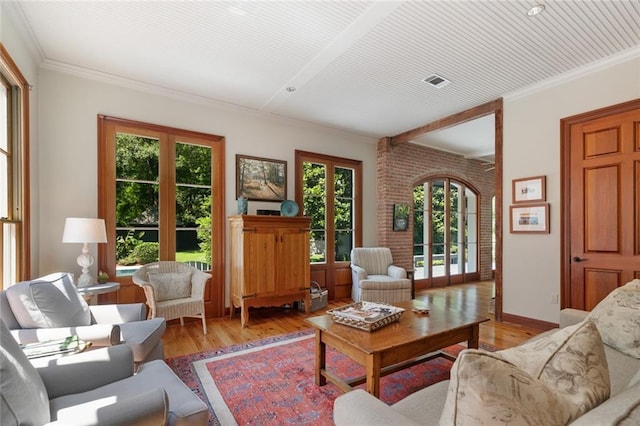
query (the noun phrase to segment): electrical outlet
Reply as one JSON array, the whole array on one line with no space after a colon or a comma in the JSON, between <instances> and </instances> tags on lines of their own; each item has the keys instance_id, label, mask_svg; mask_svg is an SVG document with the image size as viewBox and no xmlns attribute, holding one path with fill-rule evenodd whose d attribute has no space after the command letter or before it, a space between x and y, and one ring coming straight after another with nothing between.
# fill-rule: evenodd
<instances>
[{"instance_id":1,"label":"electrical outlet","mask_svg":"<svg viewBox=\"0 0 640 426\"><path fill-rule=\"evenodd\" d=\"M554 304L558 304L559 302L559 295L556 293L551 295L551 303Z\"/></svg>"}]
</instances>

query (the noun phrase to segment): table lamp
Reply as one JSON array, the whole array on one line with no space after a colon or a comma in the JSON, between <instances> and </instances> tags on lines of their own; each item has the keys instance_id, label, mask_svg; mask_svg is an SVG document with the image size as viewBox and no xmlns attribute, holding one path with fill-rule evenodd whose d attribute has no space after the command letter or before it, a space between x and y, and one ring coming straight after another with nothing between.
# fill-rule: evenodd
<instances>
[{"instance_id":1,"label":"table lamp","mask_svg":"<svg viewBox=\"0 0 640 426\"><path fill-rule=\"evenodd\" d=\"M77 263L82 269L82 273L77 282L77 287L87 287L95 284L95 281L89 273L89 268L94 262L94 257L90 254L88 244L91 243L107 243L105 224L104 219L92 218L66 218L62 241L64 243L83 243L82 253L77 258Z\"/></svg>"}]
</instances>

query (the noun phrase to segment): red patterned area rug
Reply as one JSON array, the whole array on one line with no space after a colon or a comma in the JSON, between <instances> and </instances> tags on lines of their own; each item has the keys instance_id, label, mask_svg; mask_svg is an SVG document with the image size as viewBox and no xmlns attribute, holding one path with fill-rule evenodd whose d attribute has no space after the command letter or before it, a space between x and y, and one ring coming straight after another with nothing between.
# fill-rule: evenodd
<instances>
[{"instance_id":1,"label":"red patterned area rug","mask_svg":"<svg viewBox=\"0 0 640 426\"><path fill-rule=\"evenodd\" d=\"M317 387L314 380L315 346L313 330L302 331L191 355L172 358L165 360L181 379L204 401L209 405L212 425L333 425L333 402L342 392L333 384ZM420 389L448 378L452 362L440 357L381 378L381 401L391 404ZM327 368L339 377L350 379L364 375L364 369L346 356L328 347L327 352ZM464 345L455 345L444 350L455 356L463 349Z\"/></svg>"}]
</instances>

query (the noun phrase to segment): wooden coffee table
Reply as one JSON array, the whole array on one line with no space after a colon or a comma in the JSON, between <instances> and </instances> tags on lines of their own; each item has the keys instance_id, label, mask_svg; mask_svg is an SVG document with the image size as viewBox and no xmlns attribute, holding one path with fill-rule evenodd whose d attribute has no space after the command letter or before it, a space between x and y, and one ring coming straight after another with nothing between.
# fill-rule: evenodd
<instances>
[{"instance_id":1,"label":"wooden coffee table","mask_svg":"<svg viewBox=\"0 0 640 426\"><path fill-rule=\"evenodd\" d=\"M366 383L366 391L378 398L380 394L380 377L439 356L455 359L456 358L439 350L455 344L466 341L469 348L478 348L479 340L479 324L490 319L475 314L436 306L429 306L430 314L419 314L412 311L413 307L424 307L425 303L418 300L407 301L393 304L406 310L398 321L372 332L368 332L342 324L334 323L330 315L312 317L305 320L315 326L316 346L315 381L318 386L324 386L328 380L346 392L359 384ZM346 381L326 370L326 344L343 353L365 367L365 376Z\"/></svg>"}]
</instances>

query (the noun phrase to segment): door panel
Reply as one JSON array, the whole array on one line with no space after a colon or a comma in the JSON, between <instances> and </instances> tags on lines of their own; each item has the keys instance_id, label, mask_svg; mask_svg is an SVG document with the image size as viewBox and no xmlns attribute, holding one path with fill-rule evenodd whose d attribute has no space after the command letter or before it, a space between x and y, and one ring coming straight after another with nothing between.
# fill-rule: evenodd
<instances>
[{"instance_id":1,"label":"door panel","mask_svg":"<svg viewBox=\"0 0 640 426\"><path fill-rule=\"evenodd\" d=\"M308 287L310 283L306 282L307 276L305 270L309 268L309 245L308 232L299 230L287 228L281 231L280 236L281 242L278 247L280 251L279 256L281 268L278 279L280 281L279 290L286 293L287 291L296 292L300 291L300 289Z\"/></svg>"},{"instance_id":2,"label":"door panel","mask_svg":"<svg viewBox=\"0 0 640 426\"><path fill-rule=\"evenodd\" d=\"M566 156L562 166L568 168L562 188L570 193L565 208L569 211L563 213L564 218L566 244L564 250L570 263L566 270L563 291L563 306L590 310L611 291L639 275L640 259L640 100L630 102L563 120L563 151Z\"/></svg>"},{"instance_id":3,"label":"door panel","mask_svg":"<svg viewBox=\"0 0 640 426\"><path fill-rule=\"evenodd\" d=\"M585 306L586 310L590 310L610 292L619 286L625 284L621 282L621 271L601 270L597 270L585 268L584 274L585 292Z\"/></svg>"},{"instance_id":4,"label":"door panel","mask_svg":"<svg viewBox=\"0 0 640 426\"><path fill-rule=\"evenodd\" d=\"M611 252L618 253L620 249L619 238L621 232L618 214L619 210L618 200L621 183L619 178L620 172L618 165L613 165L584 170L584 196L585 202L584 223L585 253L600 252L598 253Z\"/></svg>"},{"instance_id":5,"label":"door panel","mask_svg":"<svg viewBox=\"0 0 640 426\"><path fill-rule=\"evenodd\" d=\"M245 240L244 245L245 249L243 262L246 268L250 269L249 273L244 275L253 278L245 280L245 290L246 295L274 293L276 289L275 282L275 265L274 261L276 246L276 235L272 229L258 229L254 232L243 232Z\"/></svg>"}]
</instances>

